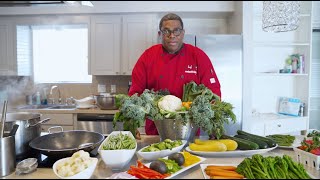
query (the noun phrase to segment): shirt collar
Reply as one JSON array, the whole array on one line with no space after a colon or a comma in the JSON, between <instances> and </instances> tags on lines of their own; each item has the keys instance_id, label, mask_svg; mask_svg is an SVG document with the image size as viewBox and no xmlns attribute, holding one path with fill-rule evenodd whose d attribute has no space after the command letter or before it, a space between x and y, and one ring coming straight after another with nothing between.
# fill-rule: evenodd
<instances>
[{"instance_id":1,"label":"shirt collar","mask_svg":"<svg viewBox=\"0 0 320 180\"><path fill-rule=\"evenodd\" d=\"M179 49L176 53L172 54L168 53L168 52L162 45L162 52L161 56L168 55L179 55L179 54L183 56L185 53L184 54L185 45L183 42L181 49L180 47L180 51Z\"/></svg>"}]
</instances>

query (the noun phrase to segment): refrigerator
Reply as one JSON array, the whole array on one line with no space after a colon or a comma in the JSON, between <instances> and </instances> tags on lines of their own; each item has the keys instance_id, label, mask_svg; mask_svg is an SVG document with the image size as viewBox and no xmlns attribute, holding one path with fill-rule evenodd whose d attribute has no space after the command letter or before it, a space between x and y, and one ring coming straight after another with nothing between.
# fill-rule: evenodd
<instances>
[{"instance_id":1,"label":"refrigerator","mask_svg":"<svg viewBox=\"0 0 320 180\"><path fill-rule=\"evenodd\" d=\"M236 116L236 123L225 124L226 135L236 135L237 130L242 130L242 60L242 35L199 35L185 34L184 41L186 43L191 44L200 48L207 54L211 61L215 70L221 85L221 92L222 100L231 103L234 107L233 111ZM202 130L200 136L207 136Z\"/></svg>"}]
</instances>

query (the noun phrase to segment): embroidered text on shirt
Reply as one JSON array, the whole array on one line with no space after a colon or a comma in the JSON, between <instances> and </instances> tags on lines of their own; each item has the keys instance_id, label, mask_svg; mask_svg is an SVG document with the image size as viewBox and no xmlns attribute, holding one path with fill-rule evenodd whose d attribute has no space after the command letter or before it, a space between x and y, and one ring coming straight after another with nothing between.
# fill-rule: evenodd
<instances>
[{"instance_id":1,"label":"embroidered text on shirt","mask_svg":"<svg viewBox=\"0 0 320 180\"><path fill-rule=\"evenodd\" d=\"M188 65L188 69L192 69L192 65Z\"/></svg>"},{"instance_id":2,"label":"embroidered text on shirt","mask_svg":"<svg viewBox=\"0 0 320 180\"><path fill-rule=\"evenodd\" d=\"M186 70L185 73L192 73L196 74L198 73L194 70L192 70L190 71Z\"/></svg>"}]
</instances>

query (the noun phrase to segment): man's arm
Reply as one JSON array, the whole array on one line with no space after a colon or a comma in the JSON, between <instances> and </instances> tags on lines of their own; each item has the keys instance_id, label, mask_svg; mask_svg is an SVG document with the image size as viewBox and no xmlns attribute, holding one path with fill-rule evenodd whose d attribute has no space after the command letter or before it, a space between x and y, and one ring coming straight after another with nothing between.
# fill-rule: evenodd
<instances>
[{"instance_id":1,"label":"man's arm","mask_svg":"<svg viewBox=\"0 0 320 180\"><path fill-rule=\"evenodd\" d=\"M144 63L147 55L146 56L146 52L144 52L140 57L134 67L132 73L132 84L129 91L128 95L130 96L136 93L141 94L143 93L147 86L146 75L146 67Z\"/></svg>"},{"instance_id":2,"label":"man's arm","mask_svg":"<svg viewBox=\"0 0 320 180\"><path fill-rule=\"evenodd\" d=\"M220 97L221 99L221 88L220 83L213 66L208 56L201 50L198 54L198 70L200 78L200 83L204 84L207 87L214 93Z\"/></svg>"}]
</instances>

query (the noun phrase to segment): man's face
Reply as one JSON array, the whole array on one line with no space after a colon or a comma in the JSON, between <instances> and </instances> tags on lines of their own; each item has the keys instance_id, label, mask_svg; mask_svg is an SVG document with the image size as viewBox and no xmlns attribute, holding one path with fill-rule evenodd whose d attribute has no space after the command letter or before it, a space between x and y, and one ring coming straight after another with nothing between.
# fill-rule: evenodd
<instances>
[{"instance_id":1,"label":"man's face","mask_svg":"<svg viewBox=\"0 0 320 180\"><path fill-rule=\"evenodd\" d=\"M174 53L178 51L181 47L183 43L184 33L184 31L181 26L180 21L176 20L166 20L168 21L163 21L162 25L161 30L159 33L159 35L162 39L162 44L165 49L170 53Z\"/></svg>"}]
</instances>

